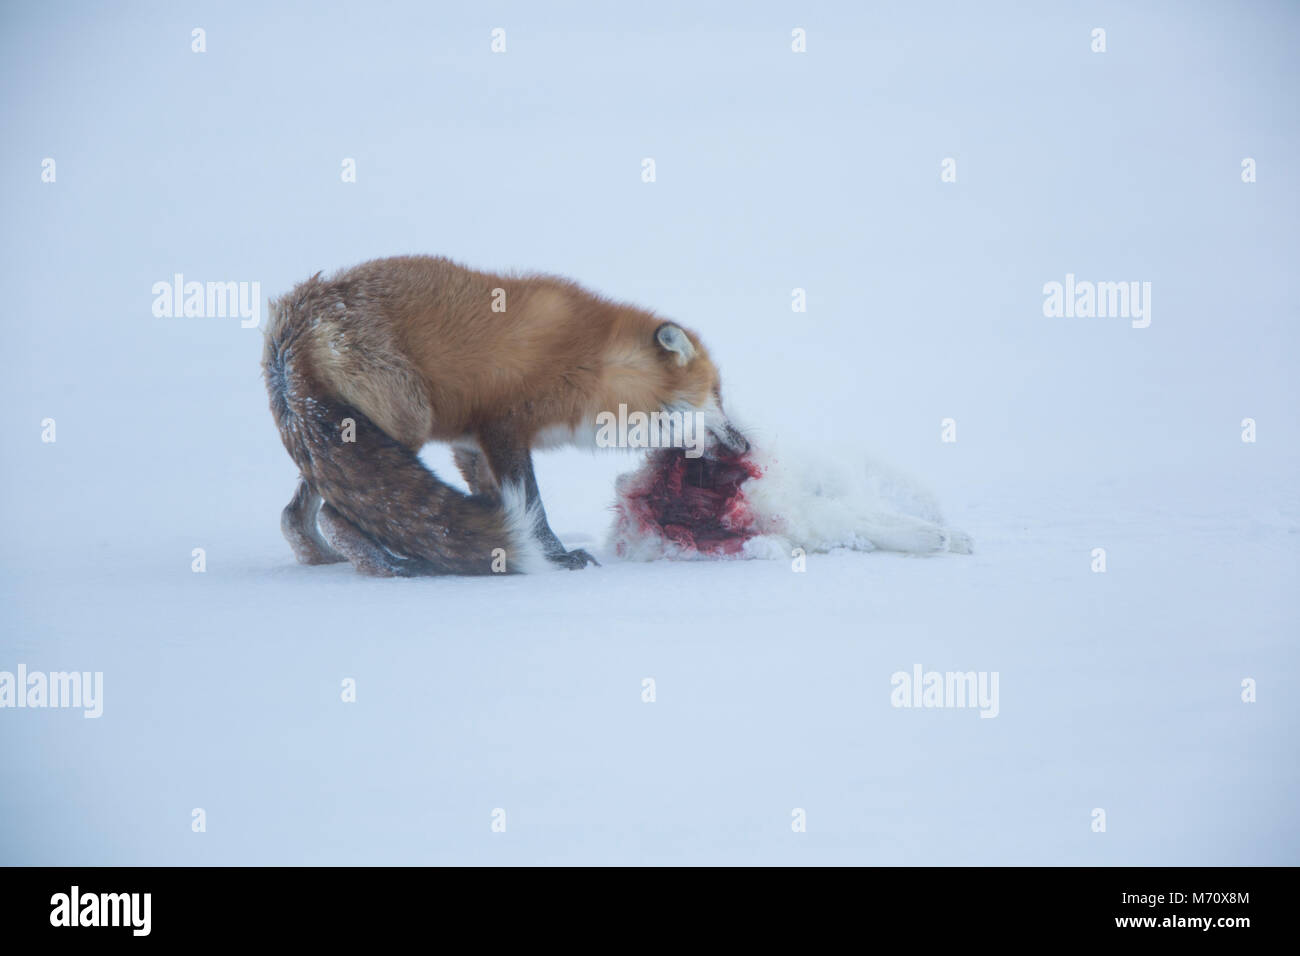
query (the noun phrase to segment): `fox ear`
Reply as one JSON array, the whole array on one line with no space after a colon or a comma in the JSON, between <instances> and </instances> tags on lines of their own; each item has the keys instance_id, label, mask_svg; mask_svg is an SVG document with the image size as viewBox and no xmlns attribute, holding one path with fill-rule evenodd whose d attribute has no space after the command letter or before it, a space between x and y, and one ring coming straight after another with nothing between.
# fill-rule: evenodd
<instances>
[{"instance_id":1,"label":"fox ear","mask_svg":"<svg viewBox=\"0 0 1300 956\"><path fill-rule=\"evenodd\" d=\"M675 354L677 365L686 365L695 355L695 348L683 330L678 326L672 323L664 323L655 331L656 339L660 346L666 350Z\"/></svg>"}]
</instances>

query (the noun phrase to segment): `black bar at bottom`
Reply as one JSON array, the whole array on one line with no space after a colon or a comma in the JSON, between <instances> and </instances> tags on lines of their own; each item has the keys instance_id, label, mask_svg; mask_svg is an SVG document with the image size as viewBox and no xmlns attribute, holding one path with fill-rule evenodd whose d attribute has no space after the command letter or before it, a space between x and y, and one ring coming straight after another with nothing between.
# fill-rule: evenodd
<instances>
[{"instance_id":1,"label":"black bar at bottom","mask_svg":"<svg viewBox=\"0 0 1300 956\"><path fill-rule=\"evenodd\" d=\"M925 942L1104 938L1181 944L1196 937L1230 944L1258 930L1285 930L1279 907L1296 875L1286 868L937 868L875 869L825 868L780 872L762 869L622 869L599 873L580 868L542 874L537 869L299 868L0 868L0 920L7 943L26 938L55 943L60 936L91 945L109 938L204 942L290 939L338 944L352 938L373 941L402 936L413 927L469 928L491 936L511 928L540 934L589 932L598 926L621 933L626 946L645 932L665 946L678 935L663 936L680 922L745 937L787 929L823 933L839 925L863 942L899 933Z\"/></svg>"}]
</instances>

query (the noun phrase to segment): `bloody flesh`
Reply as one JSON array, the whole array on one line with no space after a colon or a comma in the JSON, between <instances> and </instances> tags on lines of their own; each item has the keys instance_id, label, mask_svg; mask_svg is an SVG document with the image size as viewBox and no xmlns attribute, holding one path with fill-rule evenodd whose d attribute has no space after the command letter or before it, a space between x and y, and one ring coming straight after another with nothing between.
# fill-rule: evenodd
<instances>
[{"instance_id":1,"label":"bloody flesh","mask_svg":"<svg viewBox=\"0 0 1300 956\"><path fill-rule=\"evenodd\" d=\"M652 451L643 467L620 484L619 525L624 542L629 535L656 537L676 545L683 555L720 557L740 554L746 541L756 534L753 514L741 486L762 473L749 456L687 458L684 450L671 448ZM622 556L627 546L621 541L617 550Z\"/></svg>"}]
</instances>

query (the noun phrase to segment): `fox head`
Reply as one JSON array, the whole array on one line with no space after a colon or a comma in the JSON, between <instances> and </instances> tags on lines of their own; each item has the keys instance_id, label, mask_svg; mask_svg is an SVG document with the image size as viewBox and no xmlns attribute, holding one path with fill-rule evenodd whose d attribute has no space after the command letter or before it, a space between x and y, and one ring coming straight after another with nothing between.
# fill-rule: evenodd
<instances>
[{"instance_id":1,"label":"fox head","mask_svg":"<svg viewBox=\"0 0 1300 956\"><path fill-rule=\"evenodd\" d=\"M749 442L730 420L723 408L720 374L697 335L671 322L664 322L656 328L654 336L658 352L657 356L664 382L662 394L668 398L662 402L664 410L698 414L711 443L735 454L745 454L749 449Z\"/></svg>"},{"instance_id":2,"label":"fox head","mask_svg":"<svg viewBox=\"0 0 1300 956\"><path fill-rule=\"evenodd\" d=\"M605 409L625 408L628 416L656 421L656 416L667 416L662 425L648 436L650 447L687 447L690 458L703 454L743 454L749 450L748 440L729 418L723 407L719 371L696 334L672 322L638 324L633 336L621 336L609 359ZM607 420L613 422L613 412Z\"/></svg>"}]
</instances>

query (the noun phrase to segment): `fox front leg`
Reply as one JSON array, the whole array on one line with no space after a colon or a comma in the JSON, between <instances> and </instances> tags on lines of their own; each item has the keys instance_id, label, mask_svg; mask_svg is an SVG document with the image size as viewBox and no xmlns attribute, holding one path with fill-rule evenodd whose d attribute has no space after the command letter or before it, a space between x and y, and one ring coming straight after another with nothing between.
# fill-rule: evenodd
<instances>
[{"instance_id":1,"label":"fox front leg","mask_svg":"<svg viewBox=\"0 0 1300 956\"><path fill-rule=\"evenodd\" d=\"M550 527L542 504L531 457L531 450L523 443L511 436L496 432L486 431L479 436L480 446L498 486L503 487L508 484L522 485L529 510L536 509L536 523L534 533L550 561L569 569L579 569L589 564L600 565L586 550L578 549L568 551Z\"/></svg>"}]
</instances>

